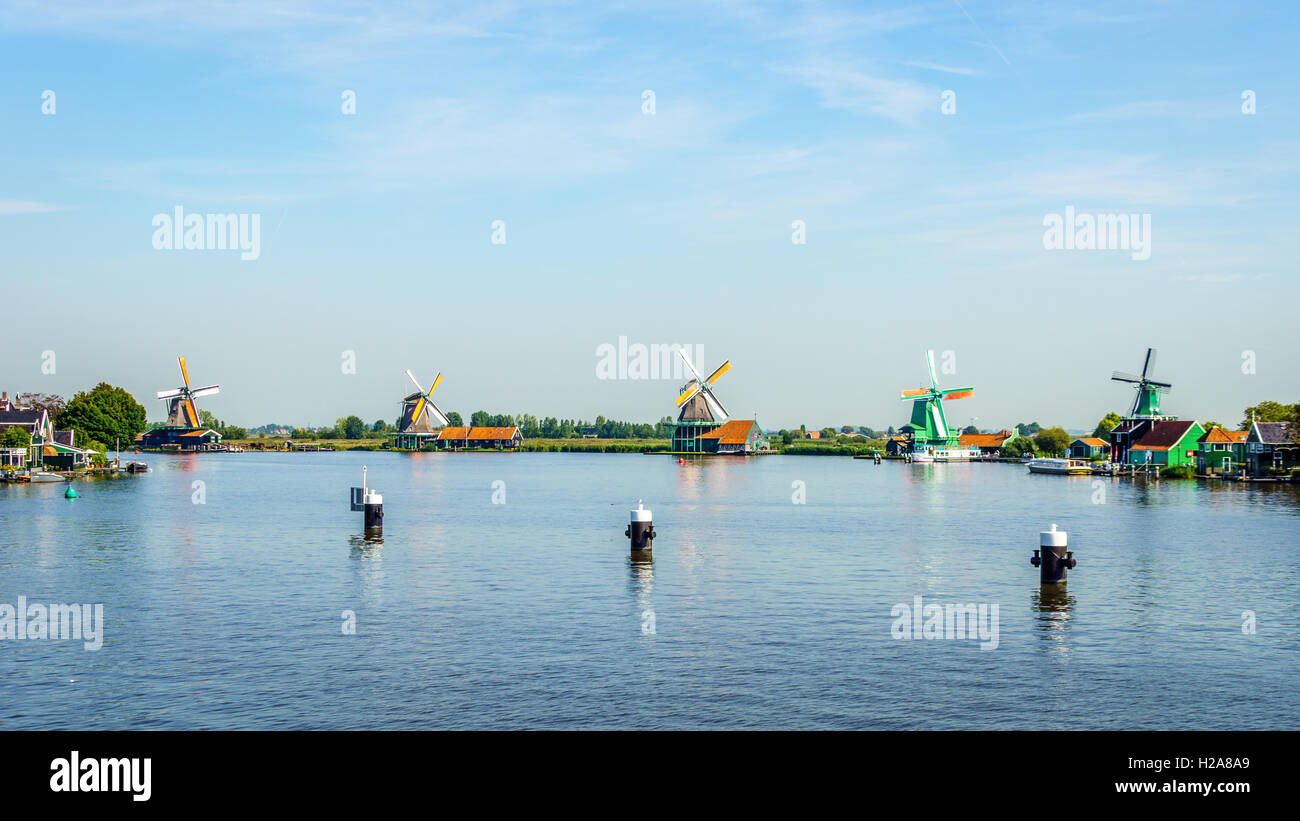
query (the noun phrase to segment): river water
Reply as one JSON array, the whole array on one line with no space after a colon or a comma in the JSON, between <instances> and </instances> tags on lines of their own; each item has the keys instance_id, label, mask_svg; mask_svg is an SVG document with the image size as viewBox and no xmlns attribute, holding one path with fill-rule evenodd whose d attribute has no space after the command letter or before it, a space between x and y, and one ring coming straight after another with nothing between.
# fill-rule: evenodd
<instances>
[{"instance_id":1,"label":"river water","mask_svg":"<svg viewBox=\"0 0 1300 821\"><path fill-rule=\"evenodd\" d=\"M0 640L0 729L688 728L1293 729L1300 727L1299 488L1037 476L1011 464L884 465L841 457L773 456L687 461L659 455L567 454L244 453L194 456L146 455L151 474L75 484L79 498L64 499L65 485L0 485L0 603L102 603L103 647L91 652L78 640ZM986 638L923 638L898 612L922 604L986 606ZM1078 562L1064 590L1043 590L1028 557L1052 522L1067 531ZM382 545L362 540L362 514L349 510L348 487L360 484L363 463L386 505ZM624 528L639 497L653 512L657 536L651 561L631 561Z\"/></svg>"}]
</instances>

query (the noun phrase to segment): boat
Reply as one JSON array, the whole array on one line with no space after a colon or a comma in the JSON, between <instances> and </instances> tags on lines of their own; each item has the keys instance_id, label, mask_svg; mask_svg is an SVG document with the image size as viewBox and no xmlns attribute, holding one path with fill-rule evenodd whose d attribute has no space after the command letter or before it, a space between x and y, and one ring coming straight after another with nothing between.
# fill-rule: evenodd
<instances>
[{"instance_id":1,"label":"boat","mask_svg":"<svg viewBox=\"0 0 1300 821\"><path fill-rule=\"evenodd\" d=\"M1090 475L1092 471L1091 465L1088 461L1080 459L1052 458L1037 458L1028 462L1028 468L1031 473L1036 473L1060 475Z\"/></svg>"},{"instance_id":2,"label":"boat","mask_svg":"<svg viewBox=\"0 0 1300 821\"><path fill-rule=\"evenodd\" d=\"M59 482L68 481L68 477L53 473L49 473L41 471L31 473L29 481L33 483L52 482Z\"/></svg>"},{"instance_id":3,"label":"boat","mask_svg":"<svg viewBox=\"0 0 1300 821\"><path fill-rule=\"evenodd\" d=\"M125 470L129 473L144 473L149 472L150 468L146 463L137 461L131 461L125 466Z\"/></svg>"}]
</instances>

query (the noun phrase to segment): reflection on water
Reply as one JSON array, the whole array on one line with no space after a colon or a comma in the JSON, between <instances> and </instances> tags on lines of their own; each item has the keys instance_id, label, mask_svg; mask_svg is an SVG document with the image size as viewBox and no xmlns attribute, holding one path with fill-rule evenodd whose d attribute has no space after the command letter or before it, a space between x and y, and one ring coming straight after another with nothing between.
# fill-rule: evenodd
<instances>
[{"instance_id":1,"label":"reflection on water","mask_svg":"<svg viewBox=\"0 0 1300 821\"><path fill-rule=\"evenodd\" d=\"M637 618L641 621L643 634L654 633L654 610L652 596L653 590L654 574L652 558L648 555L652 551L636 551L630 555L628 565L629 569L628 586L635 600ZM637 553L647 554L642 556Z\"/></svg>"},{"instance_id":2,"label":"reflection on water","mask_svg":"<svg viewBox=\"0 0 1300 821\"><path fill-rule=\"evenodd\" d=\"M1067 642L1069 630L1073 618L1074 598L1070 593L1066 584L1041 584L1038 590L1031 598L1031 606L1037 613L1034 622L1034 630L1041 640L1046 641L1051 652L1066 654L1071 648Z\"/></svg>"}]
</instances>

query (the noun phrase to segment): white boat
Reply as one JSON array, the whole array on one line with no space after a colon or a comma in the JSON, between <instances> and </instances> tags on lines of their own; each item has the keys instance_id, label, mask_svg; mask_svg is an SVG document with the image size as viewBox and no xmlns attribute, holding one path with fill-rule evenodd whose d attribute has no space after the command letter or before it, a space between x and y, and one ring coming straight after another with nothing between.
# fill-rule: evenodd
<instances>
[{"instance_id":1,"label":"white boat","mask_svg":"<svg viewBox=\"0 0 1300 821\"><path fill-rule=\"evenodd\" d=\"M39 471L31 474L29 481L33 483L50 482L58 482L69 481L68 477L56 474Z\"/></svg>"},{"instance_id":2,"label":"white boat","mask_svg":"<svg viewBox=\"0 0 1300 821\"><path fill-rule=\"evenodd\" d=\"M1092 470L1091 464L1087 461L1079 459L1051 458L1037 458L1028 462L1028 468L1031 473L1037 473L1061 475L1078 475L1091 474Z\"/></svg>"}]
</instances>

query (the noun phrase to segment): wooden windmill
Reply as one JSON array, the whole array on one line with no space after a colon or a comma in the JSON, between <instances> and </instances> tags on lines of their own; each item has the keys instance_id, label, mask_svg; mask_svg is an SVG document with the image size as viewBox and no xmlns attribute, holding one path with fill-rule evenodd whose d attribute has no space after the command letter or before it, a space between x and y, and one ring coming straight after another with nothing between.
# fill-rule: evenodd
<instances>
[{"instance_id":1,"label":"wooden windmill","mask_svg":"<svg viewBox=\"0 0 1300 821\"><path fill-rule=\"evenodd\" d=\"M728 413L712 391L712 386L720 376L731 368L729 360L720 365L707 379L701 377L684 350L679 347L678 351L694 378L685 385L676 401L677 406L682 408L677 421L722 422L727 421Z\"/></svg>"},{"instance_id":2,"label":"wooden windmill","mask_svg":"<svg viewBox=\"0 0 1300 821\"><path fill-rule=\"evenodd\" d=\"M213 385L195 389L191 388L184 356L178 358L184 385L174 390L158 392L156 397L161 400L169 400L168 418L165 423L165 427L190 428L199 428L200 424L194 399L203 396L213 395L219 393L219 385Z\"/></svg>"},{"instance_id":3,"label":"wooden windmill","mask_svg":"<svg viewBox=\"0 0 1300 821\"><path fill-rule=\"evenodd\" d=\"M1136 384L1136 395L1128 416L1132 418L1161 418L1160 403L1161 392L1168 392L1172 387L1171 383L1157 381L1150 378L1151 371L1155 368L1156 350L1148 347L1141 376L1118 371L1113 372L1112 381Z\"/></svg>"},{"instance_id":4,"label":"wooden windmill","mask_svg":"<svg viewBox=\"0 0 1300 821\"><path fill-rule=\"evenodd\" d=\"M941 400L966 398L973 394L973 387L938 389L933 350L926 350L926 356L931 386L901 391L900 400L912 400L913 406L910 422L913 432L914 449L955 445L957 437L948 427Z\"/></svg>"},{"instance_id":5,"label":"wooden windmill","mask_svg":"<svg viewBox=\"0 0 1300 821\"><path fill-rule=\"evenodd\" d=\"M427 392L422 388L408 368L406 374L417 390L403 399L403 411L399 427L400 433L432 433L436 427L442 427L449 424L450 420L433 402L430 397L442 379L441 373L438 374Z\"/></svg>"}]
</instances>

